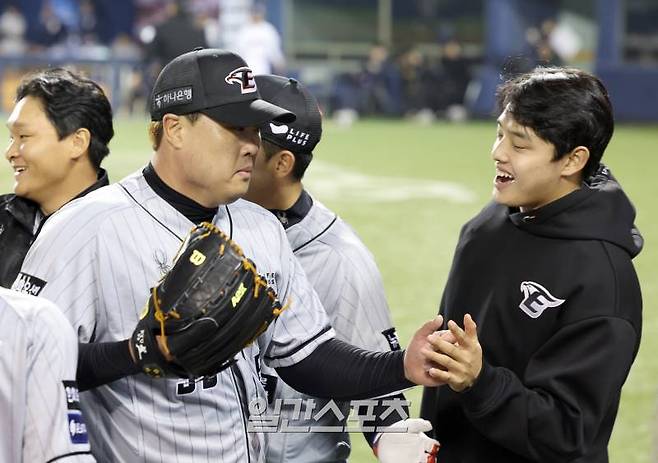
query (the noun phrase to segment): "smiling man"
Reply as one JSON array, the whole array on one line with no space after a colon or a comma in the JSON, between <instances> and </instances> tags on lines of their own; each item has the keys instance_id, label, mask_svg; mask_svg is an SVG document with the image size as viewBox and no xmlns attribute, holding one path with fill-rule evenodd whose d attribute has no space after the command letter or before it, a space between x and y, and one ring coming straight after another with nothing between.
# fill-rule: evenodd
<instances>
[{"instance_id":1,"label":"smiling man","mask_svg":"<svg viewBox=\"0 0 658 463\"><path fill-rule=\"evenodd\" d=\"M445 333L432 335L435 367L429 374L448 385L425 389L420 415L433 422L436 438L442 443L441 461L445 463L506 462L608 462L607 447L617 412L622 387L639 348L642 304L640 288L631 259L641 251L642 239L634 226L634 207L600 160L614 130L612 110L605 87L597 78L580 70L560 68L539 68L504 84L499 90L500 116L491 155L495 164L493 202L463 227L440 308L454 339L447 340Z\"/></svg>"},{"instance_id":2,"label":"smiling man","mask_svg":"<svg viewBox=\"0 0 658 463\"><path fill-rule=\"evenodd\" d=\"M113 136L112 113L110 104L102 90L97 84L65 69L51 69L25 77L17 89L15 106L7 121L10 139L5 155L14 173L14 193L0 196L0 252L3 258L0 268L0 285L8 287L13 283L29 248L46 219L66 203L108 183L107 173L99 166L109 152L108 144Z\"/></svg>"}]
</instances>

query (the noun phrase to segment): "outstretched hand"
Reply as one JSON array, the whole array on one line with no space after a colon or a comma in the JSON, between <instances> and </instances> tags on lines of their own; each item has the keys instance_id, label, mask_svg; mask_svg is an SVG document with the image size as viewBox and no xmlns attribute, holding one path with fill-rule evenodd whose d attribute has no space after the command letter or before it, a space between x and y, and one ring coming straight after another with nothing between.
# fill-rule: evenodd
<instances>
[{"instance_id":1,"label":"outstretched hand","mask_svg":"<svg viewBox=\"0 0 658 463\"><path fill-rule=\"evenodd\" d=\"M429 340L430 335L434 334L443 325L443 317L440 315L434 319L427 322L418 329L412 338L405 352L404 365L405 377L410 381L416 384L431 387L445 384L444 380L434 377L429 374L430 369L434 366L428 359L428 354L434 354L434 349Z\"/></svg>"},{"instance_id":2,"label":"outstretched hand","mask_svg":"<svg viewBox=\"0 0 658 463\"><path fill-rule=\"evenodd\" d=\"M428 376L442 384L448 384L455 392L460 392L473 385L482 370L482 351L477 334L477 327L470 314L465 314L464 319L464 328L459 327L454 321L450 320L448 324L449 333L454 337L454 342L445 336L434 334L428 337L431 351L423 351L425 356L434 366L428 370Z\"/></svg>"}]
</instances>

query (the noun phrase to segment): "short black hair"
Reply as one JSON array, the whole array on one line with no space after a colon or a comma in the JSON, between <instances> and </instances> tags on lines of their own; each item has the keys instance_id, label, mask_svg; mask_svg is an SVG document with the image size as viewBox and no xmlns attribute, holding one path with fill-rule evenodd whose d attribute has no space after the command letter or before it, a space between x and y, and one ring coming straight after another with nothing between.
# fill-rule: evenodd
<instances>
[{"instance_id":1,"label":"short black hair","mask_svg":"<svg viewBox=\"0 0 658 463\"><path fill-rule=\"evenodd\" d=\"M70 70L61 68L51 68L28 75L22 80L17 89L15 101L17 102L26 97L31 96L39 99L43 105L46 115L55 128L60 140L81 128L86 128L90 133L89 159L97 170L100 166L102 161L109 153L108 145L114 134L111 105L101 87L93 81L83 77L79 74Z\"/></svg>"},{"instance_id":2,"label":"short black hair","mask_svg":"<svg viewBox=\"0 0 658 463\"><path fill-rule=\"evenodd\" d=\"M295 160L292 172L292 175L295 180L301 181L313 157L313 154L309 152L300 152L289 150L294 156ZM277 152L288 149L279 146L266 140L261 140L261 144L263 145L263 151L268 162Z\"/></svg>"},{"instance_id":3,"label":"short black hair","mask_svg":"<svg viewBox=\"0 0 658 463\"><path fill-rule=\"evenodd\" d=\"M556 151L554 159L562 158L578 146L588 147L590 154L589 159L583 170L583 178L587 178L595 172L614 131L614 121L612 108L606 88L598 78L584 71L572 68L558 67L538 67L533 70L507 81L498 88L497 99L499 113L507 109L516 122L533 130L541 138L555 146Z\"/></svg>"}]
</instances>

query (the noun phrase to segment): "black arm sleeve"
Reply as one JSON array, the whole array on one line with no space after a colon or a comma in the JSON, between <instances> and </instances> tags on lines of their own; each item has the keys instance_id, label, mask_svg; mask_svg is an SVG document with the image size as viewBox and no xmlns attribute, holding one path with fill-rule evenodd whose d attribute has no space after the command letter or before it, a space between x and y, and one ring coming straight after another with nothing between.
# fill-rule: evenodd
<instances>
[{"instance_id":1,"label":"black arm sleeve","mask_svg":"<svg viewBox=\"0 0 658 463\"><path fill-rule=\"evenodd\" d=\"M374 352L358 348L334 338L319 345L310 355L300 362L291 366L277 368L277 373L286 383L298 391L315 397L342 400L356 400L374 397L398 391L415 385L406 379L404 373L404 351L382 352Z\"/></svg>"},{"instance_id":2,"label":"black arm sleeve","mask_svg":"<svg viewBox=\"0 0 658 463\"><path fill-rule=\"evenodd\" d=\"M100 343L78 343L79 348L77 374L77 383L80 391L84 391L109 383L121 378L141 372L140 368L134 363L129 351L128 340L123 341Z\"/></svg>"}]
</instances>

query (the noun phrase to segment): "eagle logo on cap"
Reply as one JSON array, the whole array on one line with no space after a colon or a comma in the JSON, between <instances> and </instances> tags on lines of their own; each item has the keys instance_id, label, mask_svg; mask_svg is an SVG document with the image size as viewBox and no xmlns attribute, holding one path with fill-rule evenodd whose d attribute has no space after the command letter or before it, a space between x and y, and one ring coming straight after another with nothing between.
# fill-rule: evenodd
<instances>
[{"instance_id":1,"label":"eagle logo on cap","mask_svg":"<svg viewBox=\"0 0 658 463\"><path fill-rule=\"evenodd\" d=\"M257 88L253 73L251 69L245 66L242 66L230 72L225 78L225 82L230 85L236 84L240 85L241 91L242 94L246 94L256 92Z\"/></svg>"}]
</instances>

